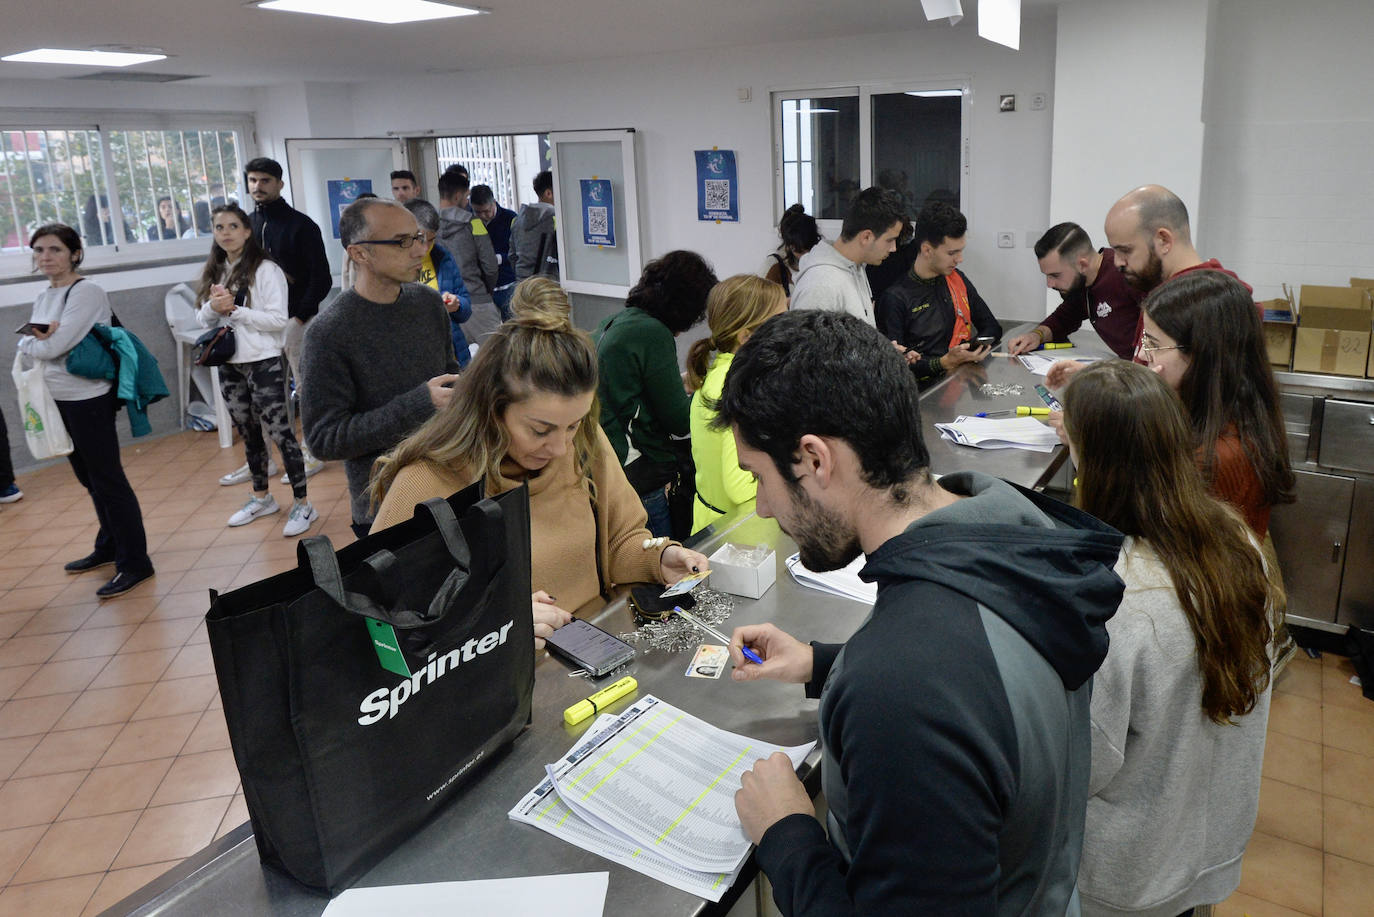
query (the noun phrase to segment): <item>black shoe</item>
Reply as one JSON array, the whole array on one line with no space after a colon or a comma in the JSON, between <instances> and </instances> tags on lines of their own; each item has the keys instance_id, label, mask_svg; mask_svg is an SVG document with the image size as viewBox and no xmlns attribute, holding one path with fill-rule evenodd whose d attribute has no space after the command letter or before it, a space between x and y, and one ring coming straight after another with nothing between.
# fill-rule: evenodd
<instances>
[{"instance_id":1,"label":"black shoe","mask_svg":"<svg viewBox=\"0 0 1374 917\"><path fill-rule=\"evenodd\" d=\"M98 552L93 552L85 557L64 564L64 571L74 574L83 573L104 566L116 563L113 555L105 555Z\"/></svg>"},{"instance_id":2,"label":"black shoe","mask_svg":"<svg viewBox=\"0 0 1374 917\"><path fill-rule=\"evenodd\" d=\"M129 591L154 575L154 570L150 570L140 574L130 574L122 572L117 573L110 581L96 591L97 597L102 598L112 597Z\"/></svg>"}]
</instances>

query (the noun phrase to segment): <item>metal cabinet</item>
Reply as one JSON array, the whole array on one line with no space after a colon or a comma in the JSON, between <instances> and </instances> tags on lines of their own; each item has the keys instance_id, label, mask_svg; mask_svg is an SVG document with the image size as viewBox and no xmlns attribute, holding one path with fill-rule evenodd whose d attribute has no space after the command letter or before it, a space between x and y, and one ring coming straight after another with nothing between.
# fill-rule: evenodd
<instances>
[{"instance_id":1,"label":"metal cabinet","mask_svg":"<svg viewBox=\"0 0 1374 917\"><path fill-rule=\"evenodd\" d=\"M1336 621L1341 625L1355 625L1365 630L1374 631L1374 480L1359 478L1355 482L1340 599ZM1374 452L1367 457L1374 460Z\"/></svg>"},{"instance_id":2,"label":"metal cabinet","mask_svg":"<svg viewBox=\"0 0 1374 917\"><path fill-rule=\"evenodd\" d=\"M1355 480L1351 477L1296 471L1296 503L1275 506L1271 515L1270 527L1288 598L1288 617L1330 624L1337 621Z\"/></svg>"}]
</instances>

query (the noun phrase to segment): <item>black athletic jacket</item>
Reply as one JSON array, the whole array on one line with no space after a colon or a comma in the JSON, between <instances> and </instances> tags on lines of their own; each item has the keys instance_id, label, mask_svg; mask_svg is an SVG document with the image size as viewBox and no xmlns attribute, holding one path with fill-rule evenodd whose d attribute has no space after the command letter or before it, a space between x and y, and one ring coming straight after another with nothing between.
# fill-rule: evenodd
<instances>
[{"instance_id":1,"label":"black athletic jacket","mask_svg":"<svg viewBox=\"0 0 1374 917\"><path fill-rule=\"evenodd\" d=\"M332 287L333 279L319 226L308 216L294 208L278 197L274 202L258 206L251 217L253 232L258 241L286 275L288 280L288 315L305 322L317 314L320 304Z\"/></svg>"}]
</instances>

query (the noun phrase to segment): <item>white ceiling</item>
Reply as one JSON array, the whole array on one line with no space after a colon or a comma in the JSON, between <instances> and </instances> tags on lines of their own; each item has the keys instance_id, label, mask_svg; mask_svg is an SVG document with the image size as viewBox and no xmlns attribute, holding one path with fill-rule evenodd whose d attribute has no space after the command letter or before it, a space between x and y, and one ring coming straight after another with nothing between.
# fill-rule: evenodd
<instances>
[{"instance_id":1,"label":"white ceiling","mask_svg":"<svg viewBox=\"0 0 1374 917\"><path fill-rule=\"evenodd\" d=\"M295 81L356 82L431 72L484 70L725 46L738 46L925 28L948 29L947 22L926 23L918 0L478 0L491 14L406 25L384 26L324 17L274 12L245 6L238 0L121 0L112 4L83 0L0 0L0 56L40 47L79 48L112 44L161 47L172 58L128 69L203 76L183 85L259 86ZM0 62L0 80L68 78L100 69ZM964 0L966 16L959 29L976 28L976 0ZM1022 0L1025 7L1050 7L1059 0Z\"/></svg>"}]
</instances>

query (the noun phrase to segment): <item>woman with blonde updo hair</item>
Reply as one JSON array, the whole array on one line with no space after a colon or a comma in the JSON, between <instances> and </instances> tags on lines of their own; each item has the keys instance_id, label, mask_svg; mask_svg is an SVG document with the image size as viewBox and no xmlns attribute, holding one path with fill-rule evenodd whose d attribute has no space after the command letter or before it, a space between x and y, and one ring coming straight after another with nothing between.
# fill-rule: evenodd
<instances>
[{"instance_id":1,"label":"woman with blonde updo hair","mask_svg":"<svg viewBox=\"0 0 1374 917\"><path fill-rule=\"evenodd\" d=\"M713 431L710 426L715 414L712 405L719 396L734 354L757 328L773 316L786 311L788 299L782 285L755 275L735 275L717 284L708 295L706 313L711 335L693 343L687 358L688 386L696 392L690 408L690 427L696 488L693 522L693 533L754 500L757 486L751 474L740 469L732 431Z\"/></svg>"},{"instance_id":2,"label":"woman with blonde updo hair","mask_svg":"<svg viewBox=\"0 0 1374 917\"><path fill-rule=\"evenodd\" d=\"M646 514L597 421L597 353L587 333L573 327L568 296L554 280L539 275L519 283L511 301L513 317L488 337L455 385L451 402L374 466L371 496L379 504L373 532L411 518L415 505L433 497L445 498L481 479L492 496L525 484L529 486L533 594L536 646L572 616L559 605L574 609L604 594L613 584L652 581L669 583L708 565L705 556L662 538L654 539L645 527Z\"/></svg>"}]
</instances>

